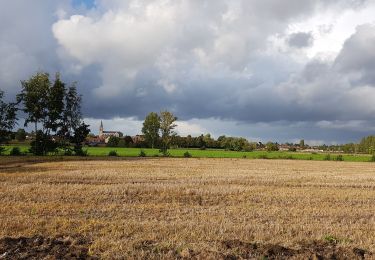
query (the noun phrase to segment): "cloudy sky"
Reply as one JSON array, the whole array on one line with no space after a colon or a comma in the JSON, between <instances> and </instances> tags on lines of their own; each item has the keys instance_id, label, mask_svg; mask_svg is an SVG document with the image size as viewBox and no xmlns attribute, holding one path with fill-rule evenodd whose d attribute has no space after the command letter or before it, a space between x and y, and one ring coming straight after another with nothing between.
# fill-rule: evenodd
<instances>
[{"instance_id":1,"label":"cloudy sky","mask_svg":"<svg viewBox=\"0 0 375 260\"><path fill-rule=\"evenodd\" d=\"M101 119L108 130L119 130L129 135L140 132L142 121L148 112L167 109L175 113L179 119L178 132L183 135L209 133L217 137L222 134L247 137L252 140L267 141L296 141L303 138L310 143L340 143L357 141L364 135L375 134L375 0L370 0L141 0L0 0L0 88L6 91L8 98L20 90L20 80L25 79L40 69L52 73L60 71L66 82L77 81L79 90L83 95L85 119L96 133Z\"/></svg>"}]
</instances>

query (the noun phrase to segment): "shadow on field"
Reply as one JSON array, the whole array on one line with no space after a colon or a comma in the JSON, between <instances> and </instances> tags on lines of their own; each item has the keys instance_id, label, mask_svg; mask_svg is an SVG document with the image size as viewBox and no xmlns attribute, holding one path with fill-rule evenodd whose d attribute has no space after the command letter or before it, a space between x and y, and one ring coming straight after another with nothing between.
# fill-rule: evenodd
<instances>
[{"instance_id":1,"label":"shadow on field","mask_svg":"<svg viewBox=\"0 0 375 260\"><path fill-rule=\"evenodd\" d=\"M35 236L30 238L26 238L22 237L18 238L6 238L0 239L0 259L10 260L17 259L99 259L94 256L90 256L88 248L89 242L81 238L74 239L69 237L63 237L47 238L40 236Z\"/></svg>"},{"instance_id":2,"label":"shadow on field","mask_svg":"<svg viewBox=\"0 0 375 260\"><path fill-rule=\"evenodd\" d=\"M156 243L152 241L144 241L135 247L136 252L142 251L142 259L156 259L160 258L175 259L365 259L372 256L371 253L361 249L355 248L348 248L342 247L334 243L320 241L306 242L301 243L296 249L288 248L279 245L267 244L248 243L237 240L231 240L219 242L217 250L213 251L194 251L186 248L181 249L161 247Z\"/></svg>"},{"instance_id":3,"label":"shadow on field","mask_svg":"<svg viewBox=\"0 0 375 260\"><path fill-rule=\"evenodd\" d=\"M28 172L31 170L30 166L35 164L53 162L57 162L92 161L117 161L132 160L130 161L139 160L144 160L152 158L134 157L84 157L62 156L19 156L15 157L9 156L0 156L0 173L21 173ZM49 171L46 168L45 171Z\"/></svg>"},{"instance_id":4,"label":"shadow on field","mask_svg":"<svg viewBox=\"0 0 375 260\"><path fill-rule=\"evenodd\" d=\"M238 240L230 240L217 242L215 250L208 250L196 251L186 248L182 248L164 247L155 241L146 240L135 245L131 254L136 259L223 259L330 259L367 259L373 256L370 252L360 249L343 247L333 242L319 241L305 242L301 243L295 248L289 248L278 245L268 244L249 243ZM0 239L0 259L10 260L11 259L100 259L100 256L90 254L89 247L91 242L81 237L58 237L48 238L40 236L35 236L30 238L21 237L19 238L6 238Z\"/></svg>"}]
</instances>

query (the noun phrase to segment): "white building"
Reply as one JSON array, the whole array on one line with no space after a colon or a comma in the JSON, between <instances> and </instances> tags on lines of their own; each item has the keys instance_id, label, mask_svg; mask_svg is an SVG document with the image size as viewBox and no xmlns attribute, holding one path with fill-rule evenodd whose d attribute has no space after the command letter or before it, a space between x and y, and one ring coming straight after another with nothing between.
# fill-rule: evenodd
<instances>
[{"instance_id":1,"label":"white building","mask_svg":"<svg viewBox=\"0 0 375 260\"><path fill-rule=\"evenodd\" d=\"M118 131L104 131L103 123L102 120L100 125L99 132L99 138L106 141L104 142L107 143L108 143L110 137L114 136L115 137L122 137L123 135L123 133Z\"/></svg>"}]
</instances>

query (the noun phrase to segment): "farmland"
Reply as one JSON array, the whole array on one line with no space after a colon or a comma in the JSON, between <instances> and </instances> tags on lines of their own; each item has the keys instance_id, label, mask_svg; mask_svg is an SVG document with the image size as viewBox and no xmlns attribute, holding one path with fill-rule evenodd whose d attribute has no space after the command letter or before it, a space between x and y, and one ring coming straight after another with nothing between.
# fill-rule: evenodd
<instances>
[{"instance_id":1,"label":"farmland","mask_svg":"<svg viewBox=\"0 0 375 260\"><path fill-rule=\"evenodd\" d=\"M190 149L170 149L169 152L171 157L184 157L184 153L187 152L194 158L237 158L260 159L277 159L300 160L311 160L320 161L327 160L328 153L308 153L280 151L270 152L264 151L242 152L236 151L216 150L206 149L208 150ZM138 157L141 151L144 151L146 156L149 157L161 156L159 149L122 148L116 147L117 148L105 147L85 147L84 150L87 150L89 156L99 157L108 156L110 151L116 151L118 156L123 157ZM370 155L360 154L341 154L342 161L355 162L368 162L374 160ZM19 145L20 148L23 153L28 153L29 146L25 145ZM338 154L329 154L329 160L337 160ZM8 155L13 146L5 146L7 151L3 154Z\"/></svg>"},{"instance_id":2,"label":"farmland","mask_svg":"<svg viewBox=\"0 0 375 260\"><path fill-rule=\"evenodd\" d=\"M310 257L313 245L322 245L321 254L327 248L333 249L338 256L350 258L368 255L375 250L373 235L375 231L375 174L374 165L370 163L326 162L289 160L273 160L156 158L136 159L115 158L110 160L90 158L80 161L72 157L63 161L47 158L24 159L15 157L0 157L0 237L36 237L38 241L48 238L71 240L74 245L85 247L89 255L105 258L168 258L190 257L215 259L229 257L261 257L270 252L265 249L258 254L252 250L270 247L273 251L278 250L285 255L299 254L300 259ZM302 253L304 247L309 249Z\"/></svg>"}]
</instances>

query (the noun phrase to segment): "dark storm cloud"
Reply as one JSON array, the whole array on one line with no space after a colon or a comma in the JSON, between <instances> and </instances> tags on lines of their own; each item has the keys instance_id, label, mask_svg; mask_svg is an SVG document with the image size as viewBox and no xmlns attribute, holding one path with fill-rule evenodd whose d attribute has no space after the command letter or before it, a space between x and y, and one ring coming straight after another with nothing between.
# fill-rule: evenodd
<instances>
[{"instance_id":1,"label":"dark storm cloud","mask_svg":"<svg viewBox=\"0 0 375 260\"><path fill-rule=\"evenodd\" d=\"M357 32L348 39L345 44L341 52L338 56L336 60L335 65L339 71L345 74L349 73L357 75L357 78L352 79L358 81L357 84L368 84L375 87L375 25L365 24L367 25L362 25L357 28Z\"/></svg>"},{"instance_id":2,"label":"dark storm cloud","mask_svg":"<svg viewBox=\"0 0 375 260\"><path fill-rule=\"evenodd\" d=\"M0 14L0 53L1 57L0 64L0 86L12 94L14 94L19 86L19 81L25 78L36 70L47 68L56 69L58 64L55 50L57 46L50 29L52 24L57 18L55 15L57 1L36 1L29 5L25 4L25 1L8 1L1 3Z\"/></svg>"}]
</instances>

